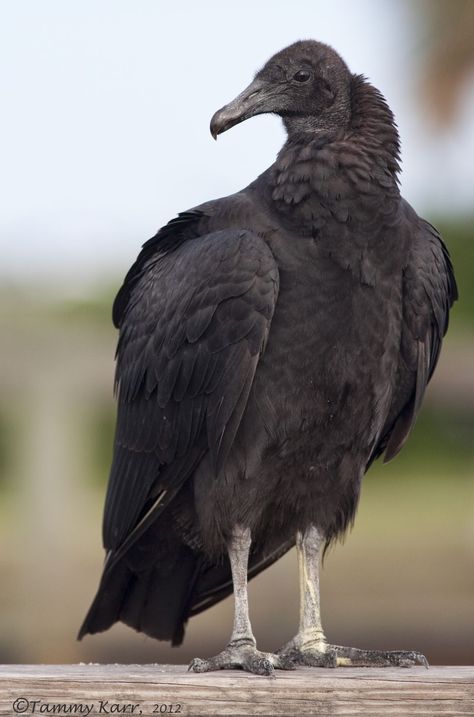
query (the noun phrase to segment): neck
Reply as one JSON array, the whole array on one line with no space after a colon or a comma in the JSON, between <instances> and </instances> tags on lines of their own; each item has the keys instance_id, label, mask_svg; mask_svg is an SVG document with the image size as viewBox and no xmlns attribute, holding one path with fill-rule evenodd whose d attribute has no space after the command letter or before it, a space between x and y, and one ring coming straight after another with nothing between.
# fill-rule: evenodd
<instances>
[{"instance_id":1,"label":"neck","mask_svg":"<svg viewBox=\"0 0 474 717\"><path fill-rule=\"evenodd\" d=\"M351 89L347 102L338 103L337 108L330 113L319 116L286 115L283 120L287 133L287 140L279 155L289 148L294 148L299 145L319 147L343 141L346 147L349 142L355 151L366 155L367 159L376 161L379 165L383 162L387 168L394 176L400 171L399 163L400 141L393 114L381 93L361 75L353 75L351 85Z\"/></svg>"},{"instance_id":2,"label":"neck","mask_svg":"<svg viewBox=\"0 0 474 717\"><path fill-rule=\"evenodd\" d=\"M311 141L326 142L333 141L344 133L349 124L351 113L351 108L349 98L344 102L338 102L332 111L327 111L319 116L303 116L296 114L286 114L283 118L283 122L288 135L288 144L306 144Z\"/></svg>"},{"instance_id":3,"label":"neck","mask_svg":"<svg viewBox=\"0 0 474 717\"><path fill-rule=\"evenodd\" d=\"M351 119L347 137L347 141L359 143L361 151L371 160L376 160L379 165L383 163L395 180L400 168L399 164L400 150L399 134L395 123L393 114L382 94L361 75L356 75L352 77L351 98Z\"/></svg>"},{"instance_id":4,"label":"neck","mask_svg":"<svg viewBox=\"0 0 474 717\"><path fill-rule=\"evenodd\" d=\"M387 206L385 200L394 200L396 206L399 195L397 174L399 170L399 139L393 115L381 94L361 76L353 76L351 86L349 115L347 121L340 124L319 123L315 125L301 118L291 118L288 138L271 170L272 186L272 200L287 214L285 207L292 207L290 214L307 216L318 212L319 206L339 208L355 201L361 211L365 204L372 206L375 199L381 208Z\"/></svg>"}]
</instances>

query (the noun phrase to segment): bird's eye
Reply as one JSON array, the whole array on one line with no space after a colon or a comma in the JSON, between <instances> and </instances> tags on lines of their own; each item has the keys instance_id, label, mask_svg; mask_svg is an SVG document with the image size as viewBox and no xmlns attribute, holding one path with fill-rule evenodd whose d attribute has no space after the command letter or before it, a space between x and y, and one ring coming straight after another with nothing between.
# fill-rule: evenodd
<instances>
[{"instance_id":1,"label":"bird's eye","mask_svg":"<svg viewBox=\"0 0 474 717\"><path fill-rule=\"evenodd\" d=\"M302 83L306 82L310 79L311 75L311 73L307 70L299 70L294 74L293 79L297 81Z\"/></svg>"}]
</instances>

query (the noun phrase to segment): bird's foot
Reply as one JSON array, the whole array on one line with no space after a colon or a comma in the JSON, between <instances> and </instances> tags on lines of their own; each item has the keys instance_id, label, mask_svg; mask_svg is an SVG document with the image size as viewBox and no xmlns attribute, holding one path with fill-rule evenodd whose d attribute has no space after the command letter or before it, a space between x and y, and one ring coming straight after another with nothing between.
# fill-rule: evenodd
<instances>
[{"instance_id":1,"label":"bird's foot","mask_svg":"<svg viewBox=\"0 0 474 717\"><path fill-rule=\"evenodd\" d=\"M320 667L389 667L393 666L406 667L421 665L428 668L428 661L423 654L413 651L391 651L369 650L325 644L316 646L303 644L297 645L291 642L276 652L278 656L297 665Z\"/></svg>"},{"instance_id":2,"label":"bird's foot","mask_svg":"<svg viewBox=\"0 0 474 717\"><path fill-rule=\"evenodd\" d=\"M225 669L241 669L259 675L269 676L273 675L275 669L282 669L289 670L294 669L294 663L282 656L257 650L254 642L249 640L240 640L230 643L222 652L215 656L207 659L195 658L191 661L188 670L200 673Z\"/></svg>"},{"instance_id":3,"label":"bird's foot","mask_svg":"<svg viewBox=\"0 0 474 717\"><path fill-rule=\"evenodd\" d=\"M415 651L395 651L367 650L350 647L346 647L331 645L329 648L335 652L337 660L337 666L366 667L389 667L393 666L402 667L409 667L421 665L428 669L429 665L425 655Z\"/></svg>"},{"instance_id":4,"label":"bird's foot","mask_svg":"<svg viewBox=\"0 0 474 717\"><path fill-rule=\"evenodd\" d=\"M334 647L327 645L323 640L312 640L303 644L299 639L295 638L289 642L277 651L277 655L285 661L293 664L294 666L299 665L316 667L335 668L337 665L337 657Z\"/></svg>"}]
</instances>

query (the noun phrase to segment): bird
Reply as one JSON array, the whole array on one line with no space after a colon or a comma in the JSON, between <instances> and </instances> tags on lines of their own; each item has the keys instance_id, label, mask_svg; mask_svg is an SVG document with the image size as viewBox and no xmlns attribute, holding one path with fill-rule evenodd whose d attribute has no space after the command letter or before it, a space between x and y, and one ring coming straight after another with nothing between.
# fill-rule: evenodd
<instances>
[{"instance_id":1,"label":"bird","mask_svg":"<svg viewBox=\"0 0 474 717\"><path fill-rule=\"evenodd\" d=\"M363 75L353 74L335 49L317 40L300 40L271 56L246 89L214 114L209 127L214 138L251 117L267 113L281 117L287 137L274 163L244 189L180 213L144 244L113 302L113 322L119 330L115 382L118 406L114 449L104 509L103 538L106 556L99 588L78 635L98 633L119 621L153 638L181 645L188 620L234 592L234 623L229 642L217 656L193 659L189 667L194 673L237 668L260 676L300 666L408 666L427 663L423 654L412 650L371 650L329 644L321 625L319 586L323 552L353 524L363 477L376 458L391 459L400 451L412 429L438 358L457 290L450 255L438 231L416 213L400 193L400 140L393 114L382 94ZM247 582L295 546L299 565L300 609L297 635L274 653L258 650L249 616Z\"/></svg>"}]
</instances>

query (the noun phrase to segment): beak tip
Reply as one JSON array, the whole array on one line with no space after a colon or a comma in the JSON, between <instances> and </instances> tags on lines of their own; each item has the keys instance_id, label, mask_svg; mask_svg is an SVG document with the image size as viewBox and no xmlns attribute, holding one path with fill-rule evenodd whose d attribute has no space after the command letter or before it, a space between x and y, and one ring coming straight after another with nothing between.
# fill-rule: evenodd
<instances>
[{"instance_id":1,"label":"beak tip","mask_svg":"<svg viewBox=\"0 0 474 717\"><path fill-rule=\"evenodd\" d=\"M219 135L223 128L220 119L219 115L220 111L218 111L212 116L210 123L210 132L214 140L217 140L217 136Z\"/></svg>"}]
</instances>

